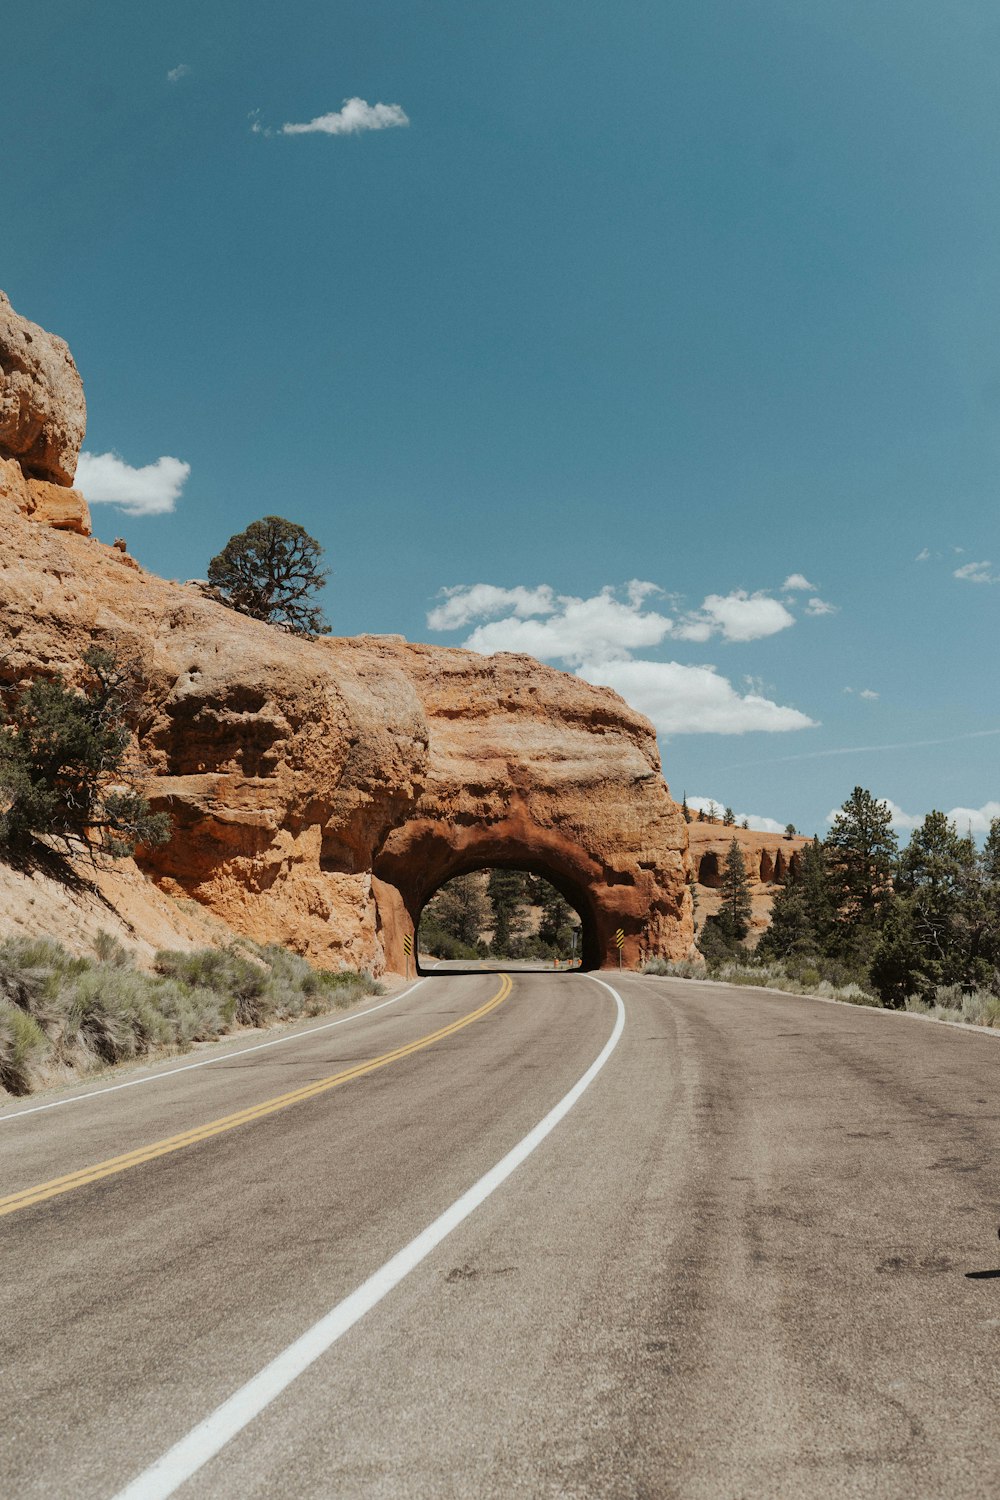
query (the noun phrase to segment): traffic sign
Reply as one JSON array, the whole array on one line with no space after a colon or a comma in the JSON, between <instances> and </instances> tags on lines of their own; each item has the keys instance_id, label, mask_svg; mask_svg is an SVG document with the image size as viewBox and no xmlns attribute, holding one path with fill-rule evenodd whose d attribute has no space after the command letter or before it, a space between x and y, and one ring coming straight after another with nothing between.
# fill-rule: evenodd
<instances>
[{"instance_id":1,"label":"traffic sign","mask_svg":"<svg viewBox=\"0 0 1000 1500\"><path fill-rule=\"evenodd\" d=\"M413 948L413 938L409 935L405 935L403 941L404 952L407 957L412 956Z\"/></svg>"},{"instance_id":2,"label":"traffic sign","mask_svg":"<svg viewBox=\"0 0 1000 1500\"><path fill-rule=\"evenodd\" d=\"M619 927L615 933L615 943L619 950L623 949L625 938L623 929Z\"/></svg>"}]
</instances>

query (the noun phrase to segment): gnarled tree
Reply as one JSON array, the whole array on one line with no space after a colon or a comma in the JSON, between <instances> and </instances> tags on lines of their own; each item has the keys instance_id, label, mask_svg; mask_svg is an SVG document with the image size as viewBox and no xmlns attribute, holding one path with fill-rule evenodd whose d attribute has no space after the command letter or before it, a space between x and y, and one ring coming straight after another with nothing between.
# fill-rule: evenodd
<instances>
[{"instance_id":1,"label":"gnarled tree","mask_svg":"<svg viewBox=\"0 0 1000 1500\"><path fill-rule=\"evenodd\" d=\"M320 565L323 547L299 525L274 515L254 522L242 532L233 536L209 564L208 580L234 609L255 619L276 624L298 635L327 634L328 626L319 607L309 601L329 574Z\"/></svg>"}]
</instances>

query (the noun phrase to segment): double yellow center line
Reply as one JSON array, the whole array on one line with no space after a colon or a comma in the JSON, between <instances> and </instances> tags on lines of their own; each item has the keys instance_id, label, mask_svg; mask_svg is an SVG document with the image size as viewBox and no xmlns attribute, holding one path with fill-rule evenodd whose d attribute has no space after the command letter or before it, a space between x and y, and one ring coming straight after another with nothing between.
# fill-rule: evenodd
<instances>
[{"instance_id":1,"label":"double yellow center line","mask_svg":"<svg viewBox=\"0 0 1000 1500\"><path fill-rule=\"evenodd\" d=\"M510 977L503 975L499 990L482 1006L448 1025L403 1046L325 1078L181 1133L96 1164L0 1198L0 1216L6 1215L178 1151L314 1098L328 1091L403 1059L446 1039L494 1010L508 997L513 986Z\"/></svg>"}]
</instances>

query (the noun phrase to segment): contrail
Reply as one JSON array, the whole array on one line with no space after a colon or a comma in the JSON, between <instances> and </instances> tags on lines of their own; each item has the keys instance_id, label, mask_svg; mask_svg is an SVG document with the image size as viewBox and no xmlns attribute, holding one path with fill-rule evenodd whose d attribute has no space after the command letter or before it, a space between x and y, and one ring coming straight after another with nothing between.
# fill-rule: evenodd
<instances>
[{"instance_id":1,"label":"contrail","mask_svg":"<svg viewBox=\"0 0 1000 1500\"><path fill-rule=\"evenodd\" d=\"M764 765L803 761L809 759L904 750L945 745L980 738L1000 736L1000 727L988 730L971 732L949 737L875 745L835 748L747 762L733 763L717 768L718 772Z\"/></svg>"}]
</instances>

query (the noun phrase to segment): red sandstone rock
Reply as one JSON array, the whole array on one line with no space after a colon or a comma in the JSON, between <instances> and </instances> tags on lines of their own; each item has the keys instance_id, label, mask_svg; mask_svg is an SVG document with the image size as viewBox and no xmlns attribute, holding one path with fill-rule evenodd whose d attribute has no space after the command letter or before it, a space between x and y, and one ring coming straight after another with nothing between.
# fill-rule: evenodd
<instances>
[{"instance_id":1,"label":"red sandstone rock","mask_svg":"<svg viewBox=\"0 0 1000 1500\"><path fill-rule=\"evenodd\" d=\"M614 929L624 928L626 965L652 956L684 957L693 938L684 823L663 782L652 726L615 694L521 656L489 656L377 637L309 642L241 616L188 587L122 565L121 551L31 522L10 493L0 505L0 657L8 679L59 668L72 675L89 643L112 646L140 662L146 691L135 731L154 772L149 788L153 803L174 815L172 842L145 857L145 867L167 892L193 897L243 935L288 944L321 964L403 969L403 941L438 884L465 870L505 862L541 873L565 892L584 918L585 962L617 962Z\"/></svg>"},{"instance_id":2,"label":"red sandstone rock","mask_svg":"<svg viewBox=\"0 0 1000 1500\"><path fill-rule=\"evenodd\" d=\"M695 899L697 929L701 929L706 918L716 913L721 903L719 892L726 855L734 836L742 850L751 887L753 911L750 941L754 943L768 926L774 898L790 866L796 865L803 847L812 841L808 837L797 835L791 839L781 834L765 833L711 822L694 820L688 826L689 856Z\"/></svg>"},{"instance_id":3,"label":"red sandstone rock","mask_svg":"<svg viewBox=\"0 0 1000 1500\"><path fill-rule=\"evenodd\" d=\"M0 290L0 458L16 458L27 476L71 486L86 426L86 408L81 380L65 341L15 313L6 295Z\"/></svg>"}]
</instances>

